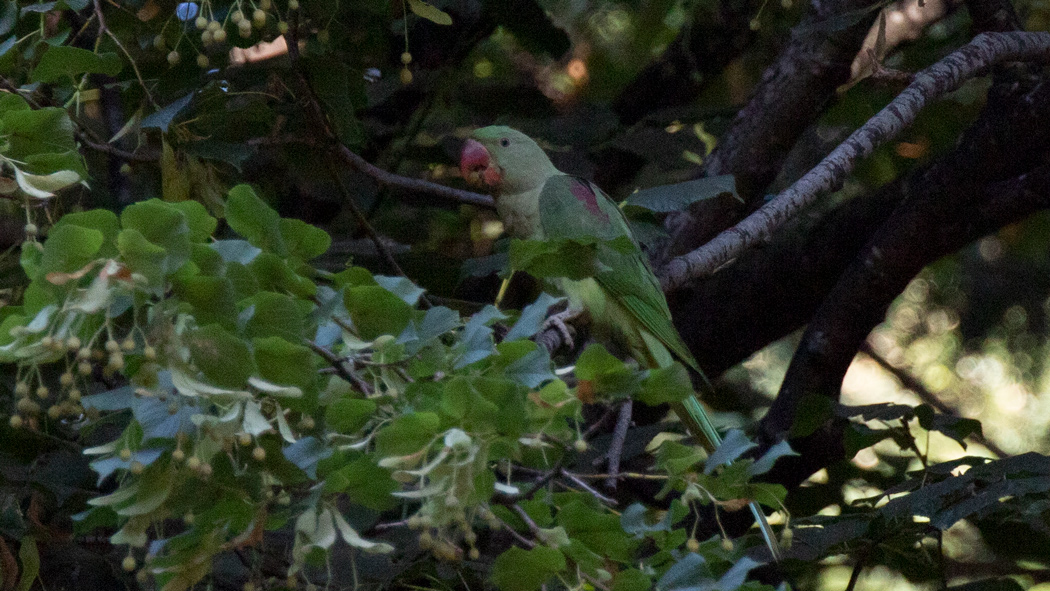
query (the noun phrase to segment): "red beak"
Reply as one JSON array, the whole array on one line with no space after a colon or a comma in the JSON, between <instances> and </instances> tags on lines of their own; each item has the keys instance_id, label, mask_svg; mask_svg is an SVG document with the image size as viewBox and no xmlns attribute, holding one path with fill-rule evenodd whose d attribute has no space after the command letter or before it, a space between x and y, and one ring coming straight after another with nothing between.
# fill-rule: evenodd
<instances>
[{"instance_id":1,"label":"red beak","mask_svg":"<svg viewBox=\"0 0 1050 591\"><path fill-rule=\"evenodd\" d=\"M490 153L481 143L473 139L468 139L464 145L461 154L460 170L462 175L469 183L476 184L484 183L490 186L498 186L502 179L501 171L498 166L493 165Z\"/></svg>"}]
</instances>

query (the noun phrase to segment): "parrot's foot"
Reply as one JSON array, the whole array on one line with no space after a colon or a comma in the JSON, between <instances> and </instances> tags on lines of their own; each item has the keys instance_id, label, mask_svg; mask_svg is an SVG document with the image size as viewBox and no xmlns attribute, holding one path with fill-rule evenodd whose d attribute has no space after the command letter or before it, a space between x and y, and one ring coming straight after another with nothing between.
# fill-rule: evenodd
<instances>
[{"instance_id":1,"label":"parrot's foot","mask_svg":"<svg viewBox=\"0 0 1050 591\"><path fill-rule=\"evenodd\" d=\"M555 328L563 339L565 345L569 350L573 349L575 345L571 330L568 324L568 322L580 316L581 312L570 309L564 311L553 315L547 318L544 323L543 329Z\"/></svg>"}]
</instances>

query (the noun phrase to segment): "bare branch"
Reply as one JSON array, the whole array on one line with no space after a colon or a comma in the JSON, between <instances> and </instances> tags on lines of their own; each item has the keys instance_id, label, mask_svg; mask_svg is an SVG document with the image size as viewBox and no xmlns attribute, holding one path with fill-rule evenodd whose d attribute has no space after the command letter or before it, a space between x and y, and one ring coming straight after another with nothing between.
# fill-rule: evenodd
<instances>
[{"instance_id":1,"label":"bare branch","mask_svg":"<svg viewBox=\"0 0 1050 591\"><path fill-rule=\"evenodd\" d=\"M290 23L288 34L288 54L295 71L306 107L308 118L312 119L314 126L322 130L327 141L333 145L337 157L350 166L375 180L379 184L403 189L408 191L431 194L451 200L488 208L494 208L494 200L488 195L453 188L423 180L406 177L386 171L370 163L338 141L335 133L317 97L300 67L300 56L298 44L297 29L298 23Z\"/></svg>"},{"instance_id":2,"label":"bare branch","mask_svg":"<svg viewBox=\"0 0 1050 591\"><path fill-rule=\"evenodd\" d=\"M914 82L887 106L841 144L817 166L763 207L701 248L673 259L659 273L665 291L679 288L691 280L706 277L750 247L769 240L774 231L819 197L840 187L860 159L866 156L910 125L921 110L932 101L958 88L963 82L980 74L992 65L1009 61L1050 60L1050 32L1030 33L983 33L936 64L916 75Z\"/></svg>"}]
</instances>

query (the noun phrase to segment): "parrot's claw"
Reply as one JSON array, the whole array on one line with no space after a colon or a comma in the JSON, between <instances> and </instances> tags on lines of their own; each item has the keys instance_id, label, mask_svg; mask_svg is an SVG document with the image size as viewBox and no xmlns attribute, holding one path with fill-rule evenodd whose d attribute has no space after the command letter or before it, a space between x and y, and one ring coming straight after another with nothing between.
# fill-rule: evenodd
<instances>
[{"instance_id":1,"label":"parrot's claw","mask_svg":"<svg viewBox=\"0 0 1050 591\"><path fill-rule=\"evenodd\" d=\"M563 339L565 347L571 350L575 347L574 339L571 332L568 322L579 316L579 312L572 310L565 310L565 311L555 314L547 318L543 325L544 330L552 327L556 329Z\"/></svg>"}]
</instances>

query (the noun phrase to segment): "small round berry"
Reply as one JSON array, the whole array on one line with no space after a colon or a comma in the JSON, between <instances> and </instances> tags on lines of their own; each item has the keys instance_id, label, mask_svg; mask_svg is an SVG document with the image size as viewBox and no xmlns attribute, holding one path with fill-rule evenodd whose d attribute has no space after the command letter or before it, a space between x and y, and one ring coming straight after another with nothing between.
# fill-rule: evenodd
<instances>
[{"instance_id":1,"label":"small round berry","mask_svg":"<svg viewBox=\"0 0 1050 591\"><path fill-rule=\"evenodd\" d=\"M230 15L230 19L234 24L238 24L244 20L244 13L238 9L233 11Z\"/></svg>"},{"instance_id":2,"label":"small round berry","mask_svg":"<svg viewBox=\"0 0 1050 591\"><path fill-rule=\"evenodd\" d=\"M213 467L209 464L202 464L199 472L202 477L206 478L211 476L213 472Z\"/></svg>"},{"instance_id":3,"label":"small round berry","mask_svg":"<svg viewBox=\"0 0 1050 591\"><path fill-rule=\"evenodd\" d=\"M298 0L289 0L288 3L288 9L291 10L297 10L300 8Z\"/></svg>"},{"instance_id":4,"label":"small round berry","mask_svg":"<svg viewBox=\"0 0 1050 591\"><path fill-rule=\"evenodd\" d=\"M255 28L261 28L266 25L267 16L265 11L261 9L257 9L253 12L252 19L252 23Z\"/></svg>"},{"instance_id":5,"label":"small round berry","mask_svg":"<svg viewBox=\"0 0 1050 591\"><path fill-rule=\"evenodd\" d=\"M107 365L107 367L113 370L118 371L124 368L124 358L122 353L118 352L115 352L110 355Z\"/></svg>"},{"instance_id":6,"label":"small round berry","mask_svg":"<svg viewBox=\"0 0 1050 591\"><path fill-rule=\"evenodd\" d=\"M191 456L186 462L186 466L193 471L197 471L201 469L202 463L199 457L195 456Z\"/></svg>"},{"instance_id":7,"label":"small round berry","mask_svg":"<svg viewBox=\"0 0 1050 591\"><path fill-rule=\"evenodd\" d=\"M478 560L480 557L480 551L475 547L471 547L468 554L470 560Z\"/></svg>"},{"instance_id":8,"label":"small round berry","mask_svg":"<svg viewBox=\"0 0 1050 591\"><path fill-rule=\"evenodd\" d=\"M203 16L198 16L195 20L195 25L197 29L203 30L207 27L209 22L208 19Z\"/></svg>"},{"instance_id":9,"label":"small round berry","mask_svg":"<svg viewBox=\"0 0 1050 591\"><path fill-rule=\"evenodd\" d=\"M30 395L30 388L27 382L19 381L15 387L15 393L17 396L24 397Z\"/></svg>"},{"instance_id":10,"label":"small round berry","mask_svg":"<svg viewBox=\"0 0 1050 591\"><path fill-rule=\"evenodd\" d=\"M209 60L207 56L203 54L199 54L196 60L199 67L203 68L207 68L209 65Z\"/></svg>"},{"instance_id":11,"label":"small round berry","mask_svg":"<svg viewBox=\"0 0 1050 591\"><path fill-rule=\"evenodd\" d=\"M761 24L759 20L757 18L753 19L749 22L749 29L752 31L757 31L761 28Z\"/></svg>"},{"instance_id":12,"label":"small round berry","mask_svg":"<svg viewBox=\"0 0 1050 591\"><path fill-rule=\"evenodd\" d=\"M67 339L66 343L66 347L71 351L78 351L81 347L81 341L77 336L72 336Z\"/></svg>"},{"instance_id":13,"label":"small round berry","mask_svg":"<svg viewBox=\"0 0 1050 591\"><path fill-rule=\"evenodd\" d=\"M83 376L89 376L92 372L92 367L90 363L86 361L82 361L77 364L77 370L79 374Z\"/></svg>"},{"instance_id":14,"label":"small round berry","mask_svg":"<svg viewBox=\"0 0 1050 591\"><path fill-rule=\"evenodd\" d=\"M734 541L729 538L722 538L721 542L721 546L723 550L729 552L734 549Z\"/></svg>"},{"instance_id":15,"label":"small round berry","mask_svg":"<svg viewBox=\"0 0 1050 591\"><path fill-rule=\"evenodd\" d=\"M402 84L407 85L411 83L413 79L413 75L411 71L406 67L401 70L400 75L400 80Z\"/></svg>"},{"instance_id":16,"label":"small round berry","mask_svg":"<svg viewBox=\"0 0 1050 591\"><path fill-rule=\"evenodd\" d=\"M237 435L239 444L243 446L249 446L252 442L252 438L250 434L243 432Z\"/></svg>"},{"instance_id":17,"label":"small round berry","mask_svg":"<svg viewBox=\"0 0 1050 591\"><path fill-rule=\"evenodd\" d=\"M90 348L86 347L81 347L77 352L77 359L86 361L91 358L92 352Z\"/></svg>"},{"instance_id":18,"label":"small round berry","mask_svg":"<svg viewBox=\"0 0 1050 591\"><path fill-rule=\"evenodd\" d=\"M67 388L73 384L74 380L74 376L70 371L66 371L60 375L59 381L60 385Z\"/></svg>"},{"instance_id":19,"label":"small round berry","mask_svg":"<svg viewBox=\"0 0 1050 591\"><path fill-rule=\"evenodd\" d=\"M178 448L172 452L172 459L177 462L182 462L185 458L185 452L180 448Z\"/></svg>"},{"instance_id":20,"label":"small round berry","mask_svg":"<svg viewBox=\"0 0 1050 591\"><path fill-rule=\"evenodd\" d=\"M11 428L15 429L19 429L23 426L24 422L23 418L19 415L16 414L11 416L9 420L9 424Z\"/></svg>"},{"instance_id":21,"label":"small round berry","mask_svg":"<svg viewBox=\"0 0 1050 591\"><path fill-rule=\"evenodd\" d=\"M216 20L212 20L208 22L207 27L208 30L214 32L220 30L223 26Z\"/></svg>"},{"instance_id":22,"label":"small round berry","mask_svg":"<svg viewBox=\"0 0 1050 591\"><path fill-rule=\"evenodd\" d=\"M40 406L34 401L28 398L21 398L16 405L16 409L21 413L34 415L40 413Z\"/></svg>"},{"instance_id":23,"label":"small round berry","mask_svg":"<svg viewBox=\"0 0 1050 591\"><path fill-rule=\"evenodd\" d=\"M181 61L181 56L178 51L172 50L167 56L167 60L171 66L177 65Z\"/></svg>"},{"instance_id":24,"label":"small round berry","mask_svg":"<svg viewBox=\"0 0 1050 591\"><path fill-rule=\"evenodd\" d=\"M245 19L241 21L238 25L238 31L239 35L243 38L247 38L251 36L252 32L252 25L250 20Z\"/></svg>"},{"instance_id":25,"label":"small round berry","mask_svg":"<svg viewBox=\"0 0 1050 591\"><path fill-rule=\"evenodd\" d=\"M154 37L153 41L153 45L156 49L161 50L165 47L166 43L163 35L159 34Z\"/></svg>"},{"instance_id":26,"label":"small round berry","mask_svg":"<svg viewBox=\"0 0 1050 591\"><path fill-rule=\"evenodd\" d=\"M143 350L143 354L144 358L148 361L155 361L157 358L157 352L155 348L149 345L146 345Z\"/></svg>"},{"instance_id":27,"label":"small round berry","mask_svg":"<svg viewBox=\"0 0 1050 591\"><path fill-rule=\"evenodd\" d=\"M131 572L135 570L137 566L137 563L134 557L129 555L123 559L122 564L122 568L127 572Z\"/></svg>"},{"instance_id":28,"label":"small round berry","mask_svg":"<svg viewBox=\"0 0 1050 591\"><path fill-rule=\"evenodd\" d=\"M287 33L289 29L289 26L287 22L282 20L278 22L277 26L279 34L283 35Z\"/></svg>"},{"instance_id":29,"label":"small round berry","mask_svg":"<svg viewBox=\"0 0 1050 591\"><path fill-rule=\"evenodd\" d=\"M48 397L50 393L49 394L49 390L46 386L42 385L36 389L36 396L39 398L44 399Z\"/></svg>"},{"instance_id":30,"label":"small round berry","mask_svg":"<svg viewBox=\"0 0 1050 591\"><path fill-rule=\"evenodd\" d=\"M130 351L134 350L136 344L134 338L130 336L126 337L121 343L121 349L125 351Z\"/></svg>"},{"instance_id":31,"label":"small round berry","mask_svg":"<svg viewBox=\"0 0 1050 591\"><path fill-rule=\"evenodd\" d=\"M686 542L686 547L687 551L694 553L698 552L700 548L700 542L694 537L690 537Z\"/></svg>"},{"instance_id":32,"label":"small round berry","mask_svg":"<svg viewBox=\"0 0 1050 591\"><path fill-rule=\"evenodd\" d=\"M55 341L51 336L44 336L41 340L41 345L49 349L53 348Z\"/></svg>"},{"instance_id":33,"label":"small round berry","mask_svg":"<svg viewBox=\"0 0 1050 591\"><path fill-rule=\"evenodd\" d=\"M184 523L188 525L193 525L195 521L195 515L191 512L187 512L183 517Z\"/></svg>"},{"instance_id":34,"label":"small round berry","mask_svg":"<svg viewBox=\"0 0 1050 591\"><path fill-rule=\"evenodd\" d=\"M224 29L220 29L213 32L213 41L220 44L225 42L227 39L227 33Z\"/></svg>"},{"instance_id":35,"label":"small round berry","mask_svg":"<svg viewBox=\"0 0 1050 591\"><path fill-rule=\"evenodd\" d=\"M406 51L401 54L400 58L402 64L407 65L412 63L413 57L411 53Z\"/></svg>"},{"instance_id":36,"label":"small round berry","mask_svg":"<svg viewBox=\"0 0 1050 591\"><path fill-rule=\"evenodd\" d=\"M265 11L269 11L272 7L272 0L259 0L259 8Z\"/></svg>"},{"instance_id":37,"label":"small round berry","mask_svg":"<svg viewBox=\"0 0 1050 591\"><path fill-rule=\"evenodd\" d=\"M133 474L137 475L142 474L145 468L144 464L138 461L132 461L129 467L129 471Z\"/></svg>"},{"instance_id":38,"label":"small round berry","mask_svg":"<svg viewBox=\"0 0 1050 591\"><path fill-rule=\"evenodd\" d=\"M36 224L31 223L27 223L24 228L26 235L32 237L38 235L39 229Z\"/></svg>"},{"instance_id":39,"label":"small round berry","mask_svg":"<svg viewBox=\"0 0 1050 591\"><path fill-rule=\"evenodd\" d=\"M110 353L114 353L119 351L120 347L119 343L113 339L108 339L105 344L105 350Z\"/></svg>"},{"instance_id":40,"label":"small round berry","mask_svg":"<svg viewBox=\"0 0 1050 591\"><path fill-rule=\"evenodd\" d=\"M130 461L132 457L132 452L129 448L125 447L120 452L120 459L123 461Z\"/></svg>"},{"instance_id":41,"label":"small round berry","mask_svg":"<svg viewBox=\"0 0 1050 591\"><path fill-rule=\"evenodd\" d=\"M149 574L146 569L142 569L136 572L135 579L140 585L144 586L148 583L149 579Z\"/></svg>"},{"instance_id":42,"label":"small round berry","mask_svg":"<svg viewBox=\"0 0 1050 591\"><path fill-rule=\"evenodd\" d=\"M201 41L203 45L207 46L211 44L213 40L213 33L209 30L204 30L201 35Z\"/></svg>"},{"instance_id":43,"label":"small round berry","mask_svg":"<svg viewBox=\"0 0 1050 591\"><path fill-rule=\"evenodd\" d=\"M69 390L67 394L68 400L74 403L78 403L82 398L82 394L80 390L74 387Z\"/></svg>"},{"instance_id":44,"label":"small round berry","mask_svg":"<svg viewBox=\"0 0 1050 591\"><path fill-rule=\"evenodd\" d=\"M253 458L257 461L264 461L266 457L266 452L264 448L258 446L253 449L252 454Z\"/></svg>"},{"instance_id":45,"label":"small round berry","mask_svg":"<svg viewBox=\"0 0 1050 591\"><path fill-rule=\"evenodd\" d=\"M304 430L312 430L316 425L315 420L310 416L305 416L300 420L299 427Z\"/></svg>"},{"instance_id":46,"label":"small round berry","mask_svg":"<svg viewBox=\"0 0 1050 591\"><path fill-rule=\"evenodd\" d=\"M581 439L577 439L573 445L575 450L579 453L583 453L587 451L589 446L585 440Z\"/></svg>"}]
</instances>

